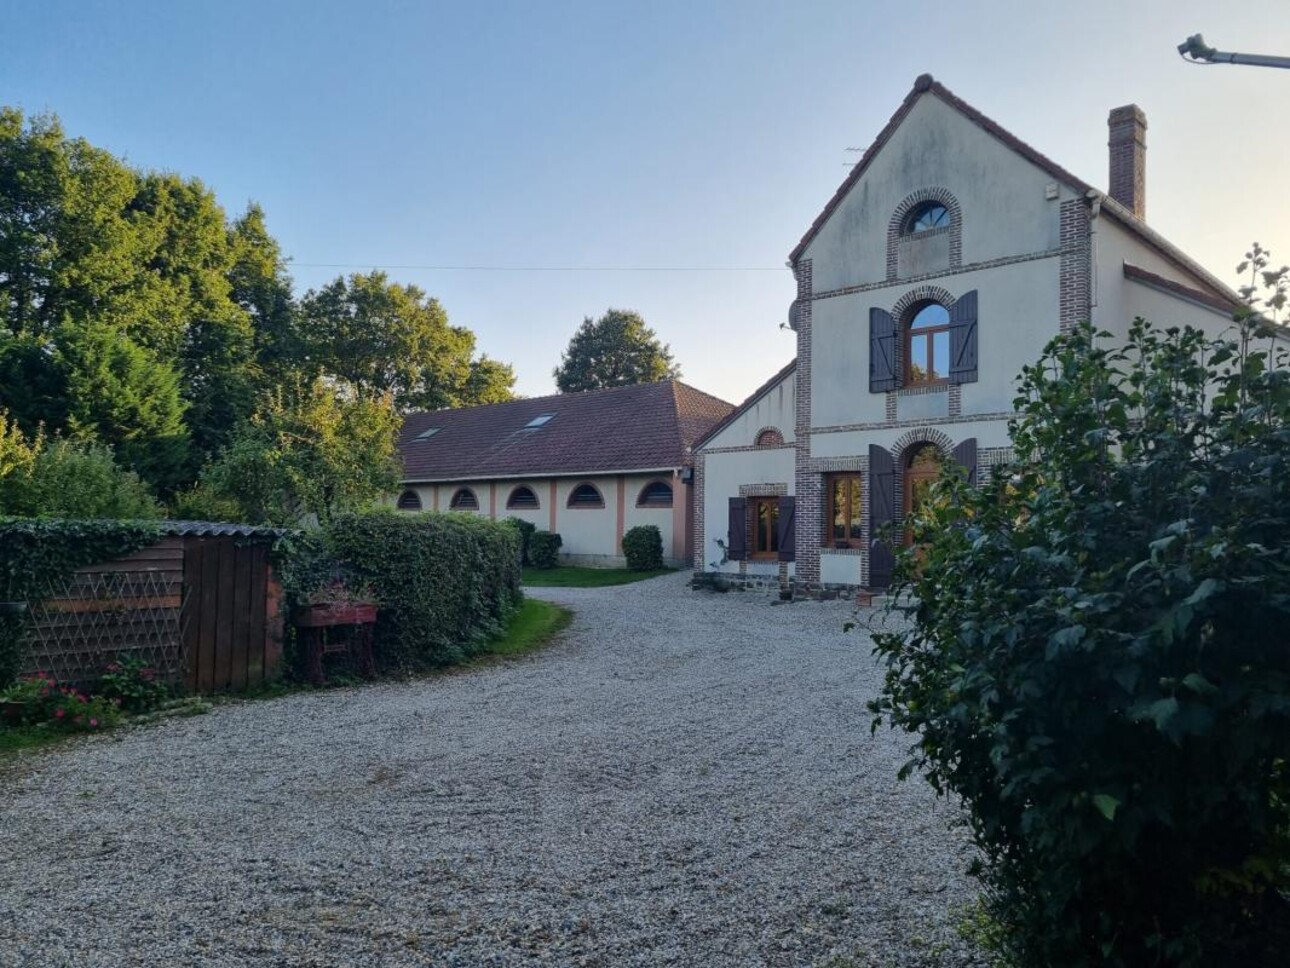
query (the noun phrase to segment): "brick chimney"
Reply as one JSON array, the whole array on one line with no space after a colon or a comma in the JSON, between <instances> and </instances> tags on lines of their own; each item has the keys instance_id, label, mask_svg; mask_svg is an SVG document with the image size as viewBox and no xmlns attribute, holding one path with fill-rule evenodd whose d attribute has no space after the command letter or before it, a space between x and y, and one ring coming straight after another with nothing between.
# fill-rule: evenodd
<instances>
[{"instance_id":1,"label":"brick chimney","mask_svg":"<svg viewBox=\"0 0 1290 968\"><path fill-rule=\"evenodd\" d=\"M1147 124L1145 113L1135 104L1112 109L1108 117L1109 134L1109 195L1130 210L1139 218L1145 218L1145 161Z\"/></svg>"}]
</instances>

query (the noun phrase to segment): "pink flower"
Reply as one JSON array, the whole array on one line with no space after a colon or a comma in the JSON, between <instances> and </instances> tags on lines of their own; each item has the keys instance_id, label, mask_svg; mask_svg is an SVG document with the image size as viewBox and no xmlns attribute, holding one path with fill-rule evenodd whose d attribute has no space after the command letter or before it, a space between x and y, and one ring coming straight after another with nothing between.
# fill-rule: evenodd
<instances>
[{"instance_id":1,"label":"pink flower","mask_svg":"<svg viewBox=\"0 0 1290 968\"><path fill-rule=\"evenodd\" d=\"M98 727L98 720L95 718L91 718L89 721L89 725L93 728Z\"/></svg>"},{"instance_id":2,"label":"pink flower","mask_svg":"<svg viewBox=\"0 0 1290 968\"><path fill-rule=\"evenodd\" d=\"M66 712L63 708L59 708L55 710L55 717L60 719L65 717Z\"/></svg>"}]
</instances>

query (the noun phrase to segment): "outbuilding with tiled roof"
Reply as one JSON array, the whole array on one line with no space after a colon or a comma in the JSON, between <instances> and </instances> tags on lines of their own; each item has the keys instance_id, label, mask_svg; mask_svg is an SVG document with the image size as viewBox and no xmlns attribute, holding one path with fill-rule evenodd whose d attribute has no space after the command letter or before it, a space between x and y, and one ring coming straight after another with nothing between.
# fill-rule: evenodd
<instances>
[{"instance_id":1,"label":"outbuilding with tiled roof","mask_svg":"<svg viewBox=\"0 0 1290 968\"><path fill-rule=\"evenodd\" d=\"M612 566L622 564L621 539L626 530L638 524L657 524L663 537L665 558L679 566L692 555L692 446L731 413L734 406L675 379L652 383L524 399L469 408L413 413L406 416L399 440L404 487L397 504L403 510L438 510L480 514L495 518L516 517L563 536L562 558L570 563Z\"/></svg>"}]
</instances>

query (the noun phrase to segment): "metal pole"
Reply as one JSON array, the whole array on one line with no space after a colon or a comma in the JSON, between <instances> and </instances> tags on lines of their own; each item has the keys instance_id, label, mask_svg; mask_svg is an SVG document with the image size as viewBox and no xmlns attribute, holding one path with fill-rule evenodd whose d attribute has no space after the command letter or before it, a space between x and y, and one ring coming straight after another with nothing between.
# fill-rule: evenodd
<instances>
[{"instance_id":1,"label":"metal pole","mask_svg":"<svg viewBox=\"0 0 1290 968\"><path fill-rule=\"evenodd\" d=\"M1201 34L1195 34L1177 47L1179 52L1189 63L1210 64L1225 63L1277 68L1290 69L1290 57L1251 54L1220 51L1206 45Z\"/></svg>"}]
</instances>

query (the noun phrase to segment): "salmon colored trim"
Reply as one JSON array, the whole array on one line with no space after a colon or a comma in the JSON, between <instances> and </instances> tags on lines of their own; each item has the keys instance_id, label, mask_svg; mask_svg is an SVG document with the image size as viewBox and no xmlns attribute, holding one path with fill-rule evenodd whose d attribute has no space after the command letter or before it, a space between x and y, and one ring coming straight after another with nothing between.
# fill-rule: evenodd
<instances>
[{"instance_id":1,"label":"salmon colored trim","mask_svg":"<svg viewBox=\"0 0 1290 968\"><path fill-rule=\"evenodd\" d=\"M622 553L622 542L625 532L626 486L626 477L620 474L617 478L617 511L616 515L617 523L617 538L616 547L619 553Z\"/></svg>"}]
</instances>

